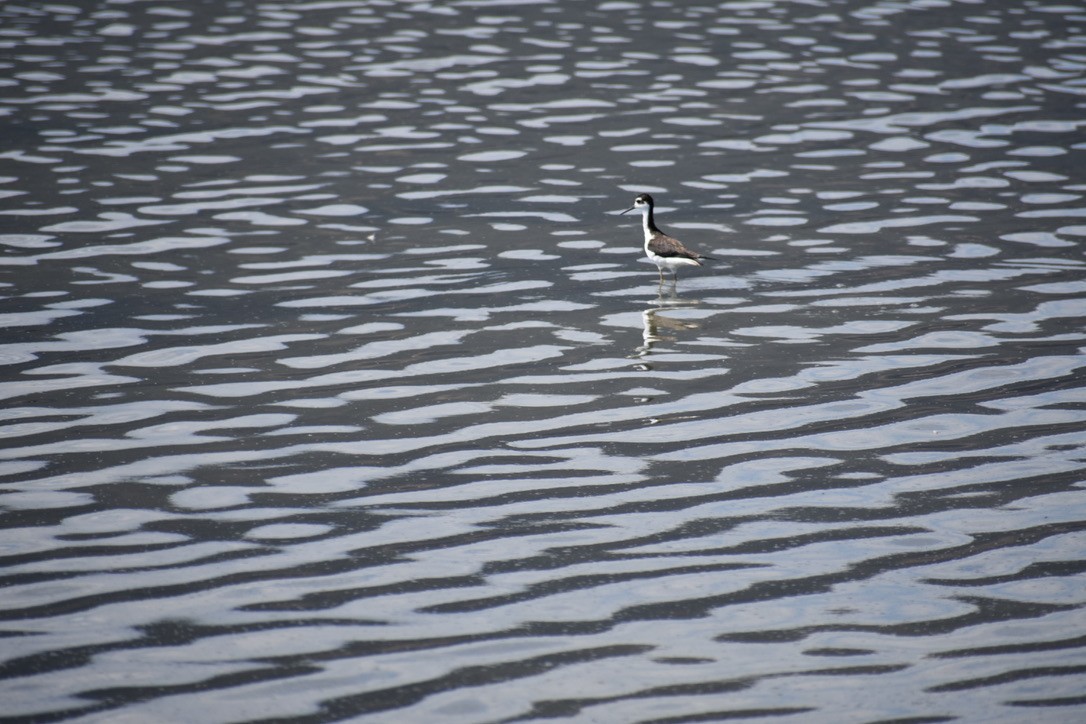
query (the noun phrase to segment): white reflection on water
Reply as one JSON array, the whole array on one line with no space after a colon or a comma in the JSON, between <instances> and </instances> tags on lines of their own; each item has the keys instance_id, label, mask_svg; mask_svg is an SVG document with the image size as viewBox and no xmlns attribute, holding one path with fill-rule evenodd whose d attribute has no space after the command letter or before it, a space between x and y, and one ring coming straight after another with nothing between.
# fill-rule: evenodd
<instances>
[{"instance_id":1,"label":"white reflection on water","mask_svg":"<svg viewBox=\"0 0 1086 724\"><path fill-rule=\"evenodd\" d=\"M620 721L798 715L805 719L1073 720L1082 708L1080 648L1083 315L1082 10L1068 5L948 3L599 3L572 13L552 2L382 5L356 0L321 4L2 6L3 98L0 379L5 642L0 693L12 717L177 720L198 709L209 722L269 718L493 721L534 717ZM722 261L668 288L641 257L640 236L612 215L631 193L654 193L669 227Z\"/></svg>"}]
</instances>

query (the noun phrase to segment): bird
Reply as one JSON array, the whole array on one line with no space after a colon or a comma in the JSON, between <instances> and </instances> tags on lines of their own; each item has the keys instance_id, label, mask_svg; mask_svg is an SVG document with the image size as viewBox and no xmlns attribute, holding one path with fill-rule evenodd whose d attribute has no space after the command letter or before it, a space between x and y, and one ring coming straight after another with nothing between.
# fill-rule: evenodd
<instances>
[{"instance_id":1,"label":"bird","mask_svg":"<svg viewBox=\"0 0 1086 724\"><path fill-rule=\"evenodd\" d=\"M664 233L655 225L653 215L654 201L651 195L643 192L634 199L633 206L620 213L625 214L631 211L640 211L642 215L642 223L644 235L644 247L646 255L658 268L660 276L660 284L663 284L665 267L669 268L677 283L677 268L684 265L701 266L703 260L713 260L712 257L705 256L691 250L678 240Z\"/></svg>"}]
</instances>

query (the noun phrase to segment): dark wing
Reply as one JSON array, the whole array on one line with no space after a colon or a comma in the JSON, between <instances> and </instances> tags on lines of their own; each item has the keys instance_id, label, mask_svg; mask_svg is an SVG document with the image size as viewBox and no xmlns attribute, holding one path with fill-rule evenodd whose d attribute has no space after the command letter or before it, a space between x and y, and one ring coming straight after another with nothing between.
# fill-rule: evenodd
<instances>
[{"instance_id":1,"label":"dark wing","mask_svg":"<svg viewBox=\"0 0 1086 724\"><path fill-rule=\"evenodd\" d=\"M688 249L678 240L666 235L661 234L653 237L650 241L648 245L652 252L663 258L674 257L686 258L695 262L700 263L700 259L709 259Z\"/></svg>"}]
</instances>

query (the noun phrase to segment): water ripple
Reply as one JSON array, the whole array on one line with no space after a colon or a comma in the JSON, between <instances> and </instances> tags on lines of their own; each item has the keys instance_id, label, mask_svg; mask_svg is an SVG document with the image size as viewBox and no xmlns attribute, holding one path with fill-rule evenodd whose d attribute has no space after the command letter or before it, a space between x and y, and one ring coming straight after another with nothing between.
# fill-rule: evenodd
<instances>
[{"instance_id":1,"label":"water ripple","mask_svg":"<svg viewBox=\"0 0 1086 724\"><path fill-rule=\"evenodd\" d=\"M1083 10L1068 4L730 2L720 5L607 0L573 13L552 1L372 4L355 2L0 6L4 58L0 345L0 503L4 636L0 691L8 720L229 721L686 721L786 717L812 721L1082 719L1082 473L1086 458L1082 139ZM656 223L715 259L664 284L642 256L638 219L617 214L643 192L656 196Z\"/></svg>"}]
</instances>

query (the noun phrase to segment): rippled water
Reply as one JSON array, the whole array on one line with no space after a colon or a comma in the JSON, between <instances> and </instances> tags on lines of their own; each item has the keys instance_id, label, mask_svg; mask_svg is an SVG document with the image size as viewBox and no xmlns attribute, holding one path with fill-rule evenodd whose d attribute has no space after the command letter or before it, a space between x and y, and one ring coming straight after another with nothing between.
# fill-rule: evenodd
<instances>
[{"instance_id":1,"label":"rippled water","mask_svg":"<svg viewBox=\"0 0 1086 724\"><path fill-rule=\"evenodd\" d=\"M4 721L498 721L670 722L775 719L809 722L1072 721L1086 719L1086 504L1086 328L1086 10L1074 3L814 0L791 2L262 2L0 4L0 281L2 285L0 691ZM616 215L640 192L654 193L663 228L719 261L661 287L643 255L637 218Z\"/></svg>"}]
</instances>

